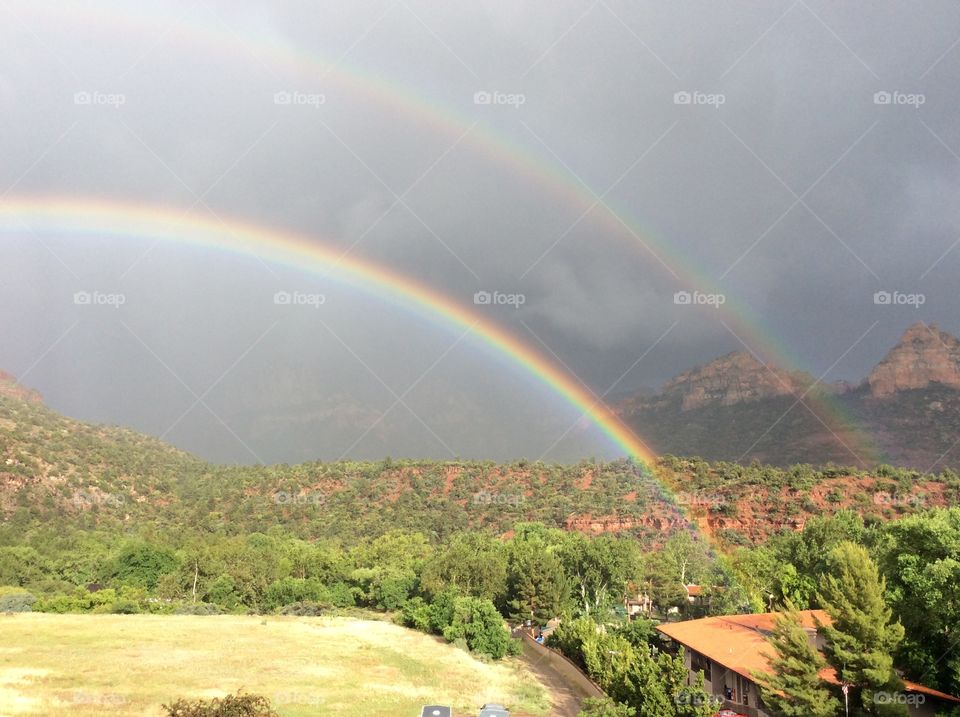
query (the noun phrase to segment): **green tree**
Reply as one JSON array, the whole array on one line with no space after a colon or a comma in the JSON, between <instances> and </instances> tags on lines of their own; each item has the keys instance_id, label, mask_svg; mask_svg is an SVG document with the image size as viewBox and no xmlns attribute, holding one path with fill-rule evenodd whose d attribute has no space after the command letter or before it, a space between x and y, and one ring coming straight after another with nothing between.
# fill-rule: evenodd
<instances>
[{"instance_id":1,"label":"green tree","mask_svg":"<svg viewBox=\"0 0 960 717\"><path fill-rule=\"evenodd\" d=\"M767 639L774 651L771 658L772 673L758 673L754 675L764 702L777 717L834 717L839 707L839 701L832 695L819 675L819 671L826 666L826 661L811 642L801 620L800 614L793 604L788 602L784 611L775 618L773 634Z\"/></svg>"},{"instance_id":2,"label":"green tree","mask_svg":"<svg viewBox=\"0 0 960 717\"><path fill-rule=\"evenodd\" d=\"M134 542L123 545L108 567L109 577L127 585L143 587L151 590L155 588L160 577L175 570L178 566L178 561L173 551L155 546L144 542Z\"/></svg>"},{"instance_id":3,"label":"green tree","mask_svg":"<svg viewBox=\"0 0 960 717\"><path fill-rule=\"evenodd\" d=\"M645 646L635 651L635 658L609 687L609 694L617 700L629 705L635 709L637 717L712 717L716 711L716 700L705 691L703 673L697 673L692 685L688 685L688 671L684 662L684 654L682 648L676 657L664 652L655 655L651 647Z\"/></svg>"},{"instance_id":4,"label":"green tree","mask_svg":"<svg viewBox=\"0 0 960 717\"><path fill-rule=\"evenodd\" d=\"M881 542L879 565L887 583L890 603L905 628L906 636L898 652L898 657L914 678L952 694L960 694L960 651L950 649L960 641L960 602L957 598L957 587L960 583L960 507L905 518L889 524L884 530Z\"/></svg>"},{"instance_id":5,"label":"green tree","mask_svg":"<svg viewBox=\"0 0 960 717\"><path fill-rule=\"evenodd\" d=\"M629 706L615 701L608 697L602 697L600 698L587 698L583 700L578 717L634 717L637 711Z\"/></svg>"},{"instance_id":6,"label":"green tree","mask_svg":"<svg viewBox=\"0 0 960 717\"><path fill-rule=\"evenodd\" d=\"M428 618L431 631L438 634L443 634L444 629L451 624L453 620L455 603L458 597L456 590L448 589L434 598L429 607Z\"/></svg>"},{"instance_id":7,"label":"green tree","mask_svg":"<svg viewBox=\"0 0 960 717\"><path fill-rule=\"evenodd\" d=\"M828 663L834 668L840 680L850 686L850 702L861 714L885 717L899 717L908 715L906 706L888 698L903 689L903 684L893 669L892 655L905 635L903 625L892 620L892 610L885 604L885 582L880 576L877 566L863 547L849 542L841 542L830 554L831 571L823 577L822 588L817 597L833 622L819 626L827 641L825 652Z\"/></svg>"},{"instance_id":8,"label":"green tree","mask_svg":"<svg viewBox=\"0 0 960 717\"><path fill-rule=\"evenodd\" d=\"M634 708L637 717L676 717L676 705L663 678L660 666L649 648L637 649L635 659L623 673L606 689L613 698Z\"/></svg>"},{"instance_id":9,"label":"green tree","mask_svg":"<svg viewBox=\"0 0 960 717\"><path fill-rule=\"evenodd\" d=\"M241 597L237 591L235 582L230 575L224 574L211 581L204 596L206 600L229 610L236 609L241 603Z\"/></svg>"},{"instance_id":10,"label":"green tree","mask_svg":"<svg viewBox=\"0 0 960 717\"><path fill-rule=\"evenodd\" d=\"M502 617L491 601L473 597L461 597L454 600L452 621L443 631L444 638L451 642L463 638L471 651L489 656L494 659L500 659L509 653L511 638L504 625Z\"/></svg>"},{"instance_id":11,"label":"green tree","mask_svg":"<svg viewBox=\"0 0 960 717\"><path fill-rule=\"evenodd\" d=\"M635 541L604 535L594 538L589 538L580 533L569 534L559 556L567 573L571 578L579 609L584 615L601 614L621 602L625 594L627 584L637 578L640 572L640 553Z\"/></svg>"},{"instance_id":12,"label":"green tree","mask_svg":"<svg viewBox=\"0 0 960 717\"><path fill-rule=\"evenodd\" d=\"M445 545L438 549L424 565L421 580L423 588L427 594L434 595L449 587L456 589L460 594L495 600L499 599L506 591L507 575L507 550L503 543L488 533L474 531L454 534Z\"/></svg>"},{"instance_id":13,"label":"green tree","mask_svg":"<svg viewBox=\"0 0 960 717\"><path fill-rule=\"evenodd\" d=\"M676 717L711 717L715 714L719 701L705 690L705 681L703 672L697 672L692 684L688 684L688 671L685 664L684 652L682 648L676 656L662 651L657 657L658 666L669 695L671 695Z\"/></svg>"},{"instance_id":14,"label":"green tree","mask_svg":"<svg viewBox=\"0 0 960 717\"><path fill-rule=\"evenodd\" d=\"M558 615L569 606L571 585L559 559L554 553L545 551L545 546L532 542L522 542L511 545L508 573L506 602L507 610L512 618L519 621L532 619L541 624Z\"/></svg>"}]
</instances>

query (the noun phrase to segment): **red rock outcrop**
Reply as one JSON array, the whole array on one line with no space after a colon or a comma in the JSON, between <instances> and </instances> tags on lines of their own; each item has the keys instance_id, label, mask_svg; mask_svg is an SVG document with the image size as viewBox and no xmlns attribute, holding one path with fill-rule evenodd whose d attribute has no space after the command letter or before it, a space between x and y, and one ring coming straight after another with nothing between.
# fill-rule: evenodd
<instances>
[{"instance_id":1,"label":"red rock outcrop","mask_svg":"<svg viewBox=\"0 0 960 717\"><path fill-rule=\"evenodd\" d=\"M655 397L646 401L652 403L672 402L679 400L682 410L687 411L707 405L731 405L785 395L800 395L814 381L813 377L803 372L790 372L760 361L749 352L741 351L732 353L680 374L666 384L661 392Z\"/></svg>"},{"instance_id":2,"label":"red rock outcrop","mask_svg":"<svg viewBox=\"0 0 960 717\"><path fill-rule=\"evenodd\" d=\"M927 325L921 322L909 327L898 343L875 368L867 379L870 397L883 398L903 390L926 388L935 382L951 388L960 389L960 341L953 336L938 329L937 325Z\"/></svg>"},{"instance_id":3,"label":"red rock outcrop","mask_svg":"<svg viewBox=\"0 0 960 717\"><path fill-rule=\"evenodd\" d=\"M24 387L19 384L14 376L0 369L0 396L4 396L18 399L33 403L42 403L42 397L38 392Z\"/></svg>"}]
</instances>

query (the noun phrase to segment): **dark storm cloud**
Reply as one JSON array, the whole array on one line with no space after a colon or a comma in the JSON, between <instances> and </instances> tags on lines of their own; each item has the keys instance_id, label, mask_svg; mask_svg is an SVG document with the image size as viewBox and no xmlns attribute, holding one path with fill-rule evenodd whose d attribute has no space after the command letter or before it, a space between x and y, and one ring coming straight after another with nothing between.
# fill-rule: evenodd
<instances>
[{"instance_id":1,"label":"dark storm cloud","mask_svg":"<svg viewBox=\"0 0 960 717\"><path fill-rule=\"evenodd\" d=\"M0 6L0 182L1 202L24 194L86 196L171 205L215 221L235 217L311 236L394 268L470 305L477 290L523 295L521 307L477 307L567 366L598 393L659 384L680 370L741 346L820 374L879 322L827 378L860 379L912 320L934 321L956 333L960 222L955 200L960 174L960 131L954 119L960 84L960 10L952 3L707 2L642 5L625 2L445 3L383 2L158 4L132 13L118 5L9 2ZM612 450L595 434L578 427L553 446L578 415L478 342L378 299L271 263L150 242L56 236L36 230L2 242L0 317L5 337L0 364L43 390L52 406L85 418L130 424L220 460L300 460L311 456L470 455L569 458ZM122 293L124 306L92 313L72 303L75 291ZM318 310L287 311L272 302L276 291L299 291L328 299ZM721 310L675 305L676 291L721 292L728 300ZM877 306L872 296L882 290L924 293L921 309ZM303 48L278 64L270 48ZM197 42L197 27L221 40ZM733 314L744 306L748 327Z\"/></svg>"}]
</instances>

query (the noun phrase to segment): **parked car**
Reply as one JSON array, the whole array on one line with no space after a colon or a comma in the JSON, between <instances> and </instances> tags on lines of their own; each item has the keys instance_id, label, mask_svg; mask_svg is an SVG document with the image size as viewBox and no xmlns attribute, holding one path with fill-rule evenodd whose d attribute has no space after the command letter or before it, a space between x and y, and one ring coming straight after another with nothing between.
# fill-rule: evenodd
<instances>
[{"instance_id":1,"label":"parked car","mask_svg":"<svg viewBox=\"0 0 960 717\"><path fill-rule=\"evenodd\" d=\"M506 707L500 704L492 703L487 703L482 706L478 717L510 717L510 712Z\"/></svg>"},{"instance_id":2,"label":"parked car","mask_svg":"<svg viewBox=\"0 0 960 717\"><path fill-rule=\"evenodd\" d=\"M422 707L421 713L421 717L451 717L452 711L451 707L438 705L427 705Z\"/></svg>"}]
</instances>

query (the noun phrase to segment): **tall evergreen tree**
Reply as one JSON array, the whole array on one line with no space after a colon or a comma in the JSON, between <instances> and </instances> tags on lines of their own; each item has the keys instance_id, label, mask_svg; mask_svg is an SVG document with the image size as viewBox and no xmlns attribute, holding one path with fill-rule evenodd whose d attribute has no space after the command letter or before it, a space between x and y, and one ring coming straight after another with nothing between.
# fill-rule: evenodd
<instances>
[{"instance_id":1,"label":"tall evergreen tree","mask_svg":"<svg viewBox=\"0 0 960 717\"><path fill-rule=\"evenodd\" d=\"M832 625L819 625L827 641L825 652L828 662L835 670L840 680L849 686L852 714L876 715L880 717L906 717L908 711L905 705L891 698L903 689L903 684L894 670L892 656L904 636L904 629L899 621L892 622L892 611L885 603L885 582L879 575L877 566L863 547L849 542L842 542L830 554L831 571L824 576L818 599L832 619Z\"/></svg>"},{"instance_id":2,"label":"tall evergreen tree","mask_svg":"<svg viewBox=\"0 0 960 717\"><path fill-rule=\"evenodd\" d=\"M514 549L510 560L507 584L507 607L510 616L517 620L533 619L542 624L561 613L570 603L571 584L565 573L560 561L553 553L540 551L536 544L522 544Z\"/></svg>"},{"instance_id":3,"label":"tall evergreen tree","mask_svg":"<svg viewBox=\"0 0 960 717\"><path fill-rule=\"evenodd\" d=\"M764 703L778 717L835 717L839 708L839 701L832 695L820 676L819 671L826 665L826 661L810 641L801 621L801 615L794 605L788 601L783 612L775 618L773 634L767 639L773 649L770 662L773 673L759 673L755 675Z\"/></svg>"}]
</instances>

